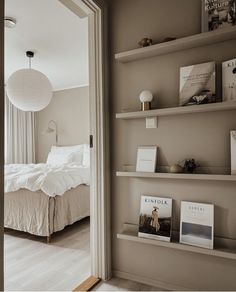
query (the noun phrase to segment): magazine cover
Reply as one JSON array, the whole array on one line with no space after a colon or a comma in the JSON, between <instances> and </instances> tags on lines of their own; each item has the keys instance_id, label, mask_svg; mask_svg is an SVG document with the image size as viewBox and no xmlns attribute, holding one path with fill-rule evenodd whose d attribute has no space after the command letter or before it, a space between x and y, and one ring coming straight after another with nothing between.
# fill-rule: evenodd
<instances>
[{"instance_id":1,"label":"magazine cover","mask_svg":"<svg viewBox=\"0 0 236 292\"><path fill-rule=\"evenodd\" d=\"M236 175L236 131L231 131L231 173L232 175Z\"/></svg>"},{"instance_id":2,"label":"magazine cover","mask_svg":"<svg viewBox=\"0 0 236 292\"><path fill-rule=\"evenodd\" d=\"M148 238L161 240L169 242L171 237L171 230L172 208L172 199L159 197L150 196L143 195L141 198L141 202L139 222L139 230L138 234L140 237L144 237Z\"/></svg>"},{"instance_id":3,"label":"magazine cover","mask_svg":"<svg viewBox=\"0 0 236 292\"><path fill-rule=\"evenodd\" d=\"M223 97L223 101L229 101L236 100L236 59L233 59L222 63L222 79Z\"/></svg>"},{"instance_id":4,"label":"magazine cover","mask_svg":"<svg viewBox=\"0 0 236 292\"><path fill-rule=\"evenodd\" d=\"M181 204L181 209L180 232L180 243L182 243L210 249L213 249L214 235L214 205L210 204L198 203L182 201Z\"/></svg>"},{"instance_id":5,"label":"magazine cover","mask_svg":"<svg viewBox=\"0 0 236 292\"><path fill-rule=\"evenodd\" d=\"M205 27L204 31L210 31L223 28L230 27L236 24L236 0L202 0L203 2L203 20L205 23Z\"/></svg>"},{"instance_id":6,"label":"magazine cover","mask_svg":"<svg viewBox=\"0 0 236 292\"><path fill-rule=\"evenodd\" d=\"M216 69L215 62L209 62L180 68L180 106L185 106L189 105L202 104L216 102Z\"/></svg>"}]
</instances>

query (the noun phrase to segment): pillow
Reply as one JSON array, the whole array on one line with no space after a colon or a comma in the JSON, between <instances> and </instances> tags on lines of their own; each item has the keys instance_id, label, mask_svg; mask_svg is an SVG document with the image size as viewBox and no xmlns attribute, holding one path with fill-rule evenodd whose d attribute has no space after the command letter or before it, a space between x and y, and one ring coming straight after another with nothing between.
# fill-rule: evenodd
<instances>
[{"instance_id":1,"label":"pillow","mask_svg":"<svg viewBox=\"0 0 236 292\"><path fill-rule=\"evenodd\" d=\"M51 148L51 152L57 154L68 154L70 153L74 155L74 160L71 162L74 162L79 165L81 165L83 164L83 160L84 144L80 144L82 145L68 146L52 146Z\"/></svg>"},{"instance_id":2,"label":"pillow","mask_svg":"<svg viewBox=\"0 0 236 292\"><path fill-rule=\"evenodd\" d=\"M74 154L72 153L54 153L50 151L47 158L47 162L45 163L52 165L62 165L70 163L74 161L75 159Z\"/></svg>"},{"instance_id":3,"label":"pillow","mask_svg":"<svg viewBox=\"0 0 236 292\"><path fill-rule=\"evenodd\" d=\"M82 164L84 165L82 166L89 167L90 167L90 148L88 144L84 144L83 160Z\"/></svg>"},{"instance_id":4,"label":"pillow","mask_svg":"<svg viewBox=\"0 0 236 292\"><path fill-rule=\"evenodd\" d=\"M84 144L80 144L82 145L66 146L52 146L51 148L51 152L57 153L61 152L59 153L64 152L68 152L83 151L83 148Z\"/></svg>"}]
</instances>

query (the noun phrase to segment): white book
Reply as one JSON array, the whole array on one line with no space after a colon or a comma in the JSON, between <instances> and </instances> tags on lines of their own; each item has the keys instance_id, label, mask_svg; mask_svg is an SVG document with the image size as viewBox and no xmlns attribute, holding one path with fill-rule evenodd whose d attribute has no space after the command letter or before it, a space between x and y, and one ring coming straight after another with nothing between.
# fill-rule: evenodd
<instances>
[{"instance_id":1,"label":"white book","mask_svg":"<svg viewBox=\"0 0 236 292\"><path fill-rule=\"evenodd\" d=\"M185 244L192 245L204 248L213 249L214 243L214 205L210 204L181 201L181 208L180 231L180 242Z\"/></svg>"},{"instance_id":2,"label":"white book","mask_svg":"<svg viewBox=\"0 0 236 292\"><path fill-rule=\"evenodd\" d=\"M216 90L215 81L216 77L215 62L209 62L205 63L199 64L183 67L180 68L180 86L179 90L180 106L192 105L199 104L216 102Z\"/></svg>"},{"instance_id":3,"label":"white book","mask_svg":"<svg viewBox=\"0 0 236 292\"><path fill-rule=\"evenodd\" d=\"M236 59L232 59L222 63L222 88L223 94L222 92L223 97L223 101L229 101L236 100Z\"/></svg>"},{"instance_id":4,"label":"white book","mask_svg":"<svg viewBox=\"0 0 236 292\"><path fill-rule=\"evenodd\" d=\"M230 135L231 137L231 173L232 175L236 175L236 131L231 131Z\"/></svg>"},{"instance_id":5,"label":"white book","mask_svg":"<svg viewBox=\"0 0 236 292\"><path fill-rule=\"evenodd\" d=\"M139 225L139 229L138 236L142 237L161 240L165 241L170 242L171 235L172 213L172 199L170 198L159 197L142 195L141 198L140 210Z\"/></svg>"},{"instance_id":6,"label":"white book","mask_svg":"<svg viewBox=\"0 0 236 292\"><path fill-rule=\"evenodd\" d=\"M139 172L155 172L156 168L157 154L157 147L155 146L140 146L139 148L138 146L137 154L136 171Z\"/></svg>"}]
</instances>

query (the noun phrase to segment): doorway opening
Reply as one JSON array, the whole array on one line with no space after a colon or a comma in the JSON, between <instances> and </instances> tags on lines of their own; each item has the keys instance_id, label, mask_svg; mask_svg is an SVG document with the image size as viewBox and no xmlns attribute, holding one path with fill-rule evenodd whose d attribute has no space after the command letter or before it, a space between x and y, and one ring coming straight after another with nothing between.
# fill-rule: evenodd
<instances>
[{"instance_id":1,"label":"doorway opening","mask_svg":"<svg viewBox=\"0 0 236 292\"><path fill-rule=\"evenodd\" d=\"M89 86L65 86L54 92L53 99L46 109L35 114L36 125L36 169L41 163L47 161L41 167L55 164L57 168L56 173L61 184L69 172L69 179L82 180L81 186L69 185L63 195L58 185L53 190L38 188L35 193L30 186L26 191L22 186L17 190L9 188L5 195L5 227L9 228L5 234L5 290L24 290L31 289L56 290L71 289L91 275L105 279L110 278L109 233L107 227L109 223L107 206L109 202L109 178L104 176L108 165L108 139L106 125L105 107L101 102L104 98L104 92L103 88L104 74L102 65L101 36L97 37L101 30L101 9L91 1L53 0L50 5L54 2L69 13L71 18L75 17L83 22L87 22L87 31L89 36L87 40L87 56L89 71ZM79 160L84 173L77 173L75 178L71 172L75 171L74 160ZM15 161L9 163L7 172L16 174L16 168ZM45 235L50 243L46 244L43 238L39 239L36 235ZM68 43L76 49L76 39ZM76 75L83 70L76 68L72 75ZM65 64L60 66L60 70L67 72ZM66 171L66 175L62 172L66 169L65 163L71 164ZM75 65L77 53L73 53L72 57ZM84 168L89 169L89 180L85 173ZM30 272L30 267L33 274L39 274L34 280ZM41 224L36 220L31 224L36 217L41 217ZM88 212L88 192L90 192L90 200ZM53 45L60 53L60 46ZM16 247L22 243L22 250ZM69 51L64 61L68 61ZM19 3L27 0L14 0ZM33 229L40 233L34 235ZM38 1L29 1L33 5ZM44 2L49 2L40 0L40 6ZM13 255L11 247L16 251ZM59 33L62 39L62 29ZM86 37L83 43L86 47ZM16 214L21 215L20 220ZM72 72L74 66L70 66ZM46 13L44 19L46 23ZM36 18L31 16L31 20ZM38 44L43 44L41 40ZM54 172L50 170L50 175ZM22 215L26 215L25 220ZM91 225L91 235L89 231ZM18 275L13 275L14 271ZM61 40L62 44L66 42Z\"/></svg>"}]
</instances>

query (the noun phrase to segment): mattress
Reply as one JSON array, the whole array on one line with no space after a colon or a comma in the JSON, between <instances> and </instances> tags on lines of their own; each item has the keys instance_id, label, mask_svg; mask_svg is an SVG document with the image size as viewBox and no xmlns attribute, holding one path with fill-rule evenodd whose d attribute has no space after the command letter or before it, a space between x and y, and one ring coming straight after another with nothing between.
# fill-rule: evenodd
<instances>
[{"instance_id":1,"label":"mattress","mask_svg":"<svg viewBox=\"0 0 236 292\"><path fill-rule=\"evenodd\" d=\"M67 191L61 196L50 197L41 191L32 192L26 189L21 189L15 192L11 192L5 193L4 212L4 227L26 232L40 236L49 236L53 233L62 229L66 226L72 224L81 219L90 215L90 195L89 186L82 185Z\"/></svg>"}]
</instances>

